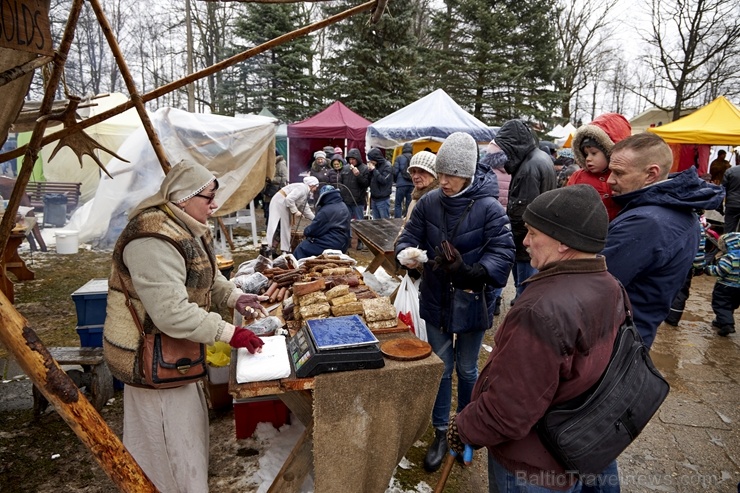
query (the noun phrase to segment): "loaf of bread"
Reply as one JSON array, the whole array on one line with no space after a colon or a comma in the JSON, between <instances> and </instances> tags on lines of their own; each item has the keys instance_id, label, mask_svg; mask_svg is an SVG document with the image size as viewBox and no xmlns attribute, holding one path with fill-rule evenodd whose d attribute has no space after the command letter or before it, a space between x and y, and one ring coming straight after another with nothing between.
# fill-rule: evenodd
<instances>
[{"instance_id":1,"label":"loaf of bread","mask_svg":"<svg viewBox=\"0 0 740 493\"><path fill-rule=\"evenodd\" d=\"M332 306L331 311L332 315L338 317L338 316L357 315L361 315L363 312L363 307L362 302L356 301L354 302L348 303L338 306Z\"/></svg>"},{"instance_id":2,"label":"loaf of bread","mask_svg":"<svg viewBox=\"0 0 740 493\"><path fill-rule=\"evenodd\" d=\"M312 281L306 282L295 282L293 285L293 291L294 295L299 296L304 296L311 293L318 291L323 291L325 288L325 282L323 278Z\"/></svg>"},{"instance_id":3,"label":"loaf of bread","mask_svg":"<svg viewBox=\"0 0 740 493\"><path fill-rule=\"evenodd\" d=\"M384 320L372 322L368 322L367 325L371 330L385 329L397 327L398 323L397 318L392 320Z\"/></svg>"},{"instance_id":4,"label":"loaf of bread","mask_svg":"<svg viewBox=\"0 0 740 493\"><path fill-rule=\"evenodd\" d=\"M335 298L347 295L349 292L349 285L338 285L325 292L327 299L331 300Z\"/></svg>"},{"instance_id":5,"label":"loaf of bread","mask_svg":"<svg viewBox=\"0 0 740 493\"><path fill-rule=\"evenodd\" d=\"M294 292L294 298L296 305L302 307L307 306L318 303L327 303L327 299L325 293L321 291L317 291L310 293L303 296L295 296Z\"/></svg>"},{"instance_id":6,"label":"loaf of bread","mask_svg":"<svg viewBox=\"0 0 740 493\"><path fill-rule=\"evenodd\" d=\"M327 316L331 313L331 309L329 304L325 302L321 303L316 303L306 306L300 306L300 312L301 318L304 320L321 316Z\"/></svg>"},{"instance_id":7,"label":"loaf of bread","mask_svg":"<svg viewBox=\"0 0 740 493\"><path fill-rule=\"evenodd\" d=\"M358 297L353 293L348 293L348 294L334 298L329 301L332 306L340 306L349 303L356 302Z\"/></svg>"},{"instance_id":8,"label":"loaf of bread","mask_svg":"<svg viewBox=\"0 0 740 493\"><path fill-rule=\"evenodd\" d=\"M384 320L396 320L396 310L388 297L378 297L380 298L368 299L362 299L365 319L369 322L374 322Z\"/></svg>"}]
</instances>

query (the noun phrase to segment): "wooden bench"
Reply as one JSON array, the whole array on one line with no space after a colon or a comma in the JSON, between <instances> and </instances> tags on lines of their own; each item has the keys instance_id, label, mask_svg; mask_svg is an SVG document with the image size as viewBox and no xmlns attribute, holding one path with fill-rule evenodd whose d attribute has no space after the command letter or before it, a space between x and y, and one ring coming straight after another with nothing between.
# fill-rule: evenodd
<instances>
[{"instance_id":1,"label":"wooden bench","mask_svg":"<svg viewBox=\"0 0 740 493\"><path fill-rule=\"evenodd\" d=\"M78 205L81 192L81 183L59 182L35 182L29 181L26 188L26 192L30 199L31 205L37 211L43 211L44 207L44 196L48 194L65 194L67 197L67 214L71 213Z\"/></svg>"},{"instance_id":2,"label":"wooden bench","mask_svg":"<svg viewBox=\"0 0 740 493\"><path fill-rule=\"evenodd\" d=\"M72 369L65 371L79 388L85 388L87 396L93 406L99 411L103 408L106 403L114 394L113 378L103 358L103 349L99 347L49 347L49 352L59 365L82 365L83 371ZM37 419L48 407L48 402L41 392L34 386L32 392L34 403L34 415Z\"/></svg>"}]
</instances>

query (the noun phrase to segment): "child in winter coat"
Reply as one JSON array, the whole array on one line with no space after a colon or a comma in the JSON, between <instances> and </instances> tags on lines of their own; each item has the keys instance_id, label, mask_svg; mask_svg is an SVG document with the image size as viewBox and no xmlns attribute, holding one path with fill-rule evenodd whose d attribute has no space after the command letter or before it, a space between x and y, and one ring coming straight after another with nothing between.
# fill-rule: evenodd
<instances>
[{"instance_id":1,"label":"child in winter coat","mask_svg":"<svg viewBox=\"0 0 740 493\"><path fill-rule=\"evenodd\" d=\"M706 274L719 277L713 289L711 304L716 318L711 322L713 327L717 328L719 336L726 336L736 332L734 324L734 311L740 307L740 232L731 232L721 236L718 242L718 247L724 254L714 263L705 266L704 270Z\"/></svg>"},{"instance_id":2,"label":"child in winter coat","mask_svg":"<svg viewBox=\"0 0 740 493\"><path fill-rule=\"evenodd\" d=\"M593 186L600 195L606 207L610 221L614 219L621 209L612 198L613 193L607 182L610 175L609 162L611 151L615 144L631 135L631 126L624 116L616 113L606 113L596 118L589 124L581 126L574 135L572 144L576 162L582 168L572 174L567 183L569 185L582 183Z\"/></svg>"}]
</instances>

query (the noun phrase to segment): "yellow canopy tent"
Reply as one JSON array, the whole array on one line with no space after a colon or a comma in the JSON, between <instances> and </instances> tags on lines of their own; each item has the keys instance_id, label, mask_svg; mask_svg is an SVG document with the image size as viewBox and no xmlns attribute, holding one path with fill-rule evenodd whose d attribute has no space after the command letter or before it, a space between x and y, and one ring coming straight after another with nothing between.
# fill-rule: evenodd
<instances>
[{"instance_id":1,"label":"yellow canopy tent","mask_svg":"<svg viewBox=\"0 0 740 493\"><path fill-rule=\"evenodd\" d=\"M740 110L722 95L712 102L691 114L665 125L658 127L648 128L647 131L660 135L668 144L697 144L720 145L740 145Z\"/></svg>"},{"instance_id":2,"label":"yellow canopy tent","mask_svg":"<svg viewBox=\"0 0 740 493\"><path fill-rule=\"evenodd\" d=\"M682 171L692 165L696 164L700 175L707 172L710 145L740 145L740 110L723 96L718 96L714 101L690 114L663 126L648 128L647 131L659 135L670 145L674 156L674 160L671 171Z\"/></svg>"}]
</instances>

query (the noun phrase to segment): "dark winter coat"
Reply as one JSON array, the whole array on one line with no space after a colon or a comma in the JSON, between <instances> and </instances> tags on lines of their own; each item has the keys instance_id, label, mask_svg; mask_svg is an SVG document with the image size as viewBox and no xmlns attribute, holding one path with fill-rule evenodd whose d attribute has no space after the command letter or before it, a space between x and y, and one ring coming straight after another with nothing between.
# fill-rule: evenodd
<instances>
[{"instance_id":1,"label":"dark winter coat","mask_svg":"<svg viewBox=\"0 0 740 493\"><path fill-rule=\"evenodd\" d=\"M516 245L516 261L529 261L530 259L522 242L527 232L522 216L529 203L542 193L556 188L556 176L552 160L548 154L539 149L537 140L528 127L520 120L510 120L503 125L496 135L495 142L507 155L508 161L504 168L512 177L509 189L507 212L511 222L512 231Z\"/></svg>"},{"instance_id":2,"label":"dark winter coat","mask_svg":"<svg viewBox=\"0 0 740 493\"><path fill-rule=\"evenodd\" d=\"M408 167L412 156L413 146L410 142L403 145L402 152L396 159L393 166L393 173L394 181L397 187L408 186L414 186L411 177L408 171Z\"/></svg>"},{"instance_id":3,"label":"dark winter coat","mask_svg":"<svg viewBox=\"0 0 740 493\"><path fill-rule=\"evenodd\" d=\"M334 249L346 252L350 239L350 214L342 199L338 190L332 190L321 195L317 201L317 212L312 222L303 231L305 239L300 243L294 252L294 256L298 259L321 254L326 249Z\"/></svg>"},{"instance_id":4,"label":"dark winter coat","mask_svg":"<svg viewBox=\"0 0 740 493\"><path fill-rule=\"evenodd\" d=\"M693 167L667 180L613 198L623 208L609 226L606 244L603 254L606 258L608 270L624 285L632 304L635 324L646 345L650 347L655 337L658 326L668 315L672 301L682 286L690 269L700 241L700 227L695 213L696 209L711 210L718 208L724 196L721 187L709 184L699 178Z\"/></svg>"},{"instance_id":5,"label":"dark winter coat","mask_svg":"<svg viewBox=\"0 0 740 493\"><path fill-rule=\"evenodd\" d=\"M373 148L367 153L368 161L376 161L376 168L370 172L370 186L371 198L374 200L384 200L390 197L392 190L393 183L391 163L385 159L381 150L377 148Z\"/></svg>"},{"instance_id":6,"label":"dark winter coat","mask_svg":"<svg viewBox=\"0 0 740 493\"><path fill-rule=\"evenodd\" d=\"M484 269L486 276L486 295L489 319L492 320L495 299L493 289L505 286L514 260L514 247L509 221L502 206L497 200L498 188L488 168L479 166L470 186L454 197L447 197L438 189L425 194L416 205L397 242L396 254L408 247L417 247L425 250L430 261L424 264L420 293L420 315L429 324L439 328L443 315L450 312L451 303L446 294L451 281L443 269L433 270L435 250L444 239L442 222L446 216L447 234L451 236L457 226L457 234L448 238L460 253L465 264L471 266L478 264ZM457 225L472 199L476 201L458 227Z\"/></svg>"},{"instance_id":7,"label":"dark winter coat","mask_svg":"<svg viewBox=\"0 0 740 493\"><path fill-rule=\"evenodd\" d=\"M354 158L358 161L356 167L359 171L359 175L355 176L349 164L343 167L339 175L339 189L344 203L349 206L366 206L366 194L368 186L370 182L370 172L367 167L362 161L362 157L359 149L353 148L348 152L347 159L349 163L349 158Z\"/></svg>"}]
</instances>

